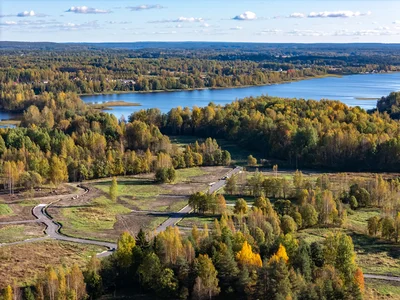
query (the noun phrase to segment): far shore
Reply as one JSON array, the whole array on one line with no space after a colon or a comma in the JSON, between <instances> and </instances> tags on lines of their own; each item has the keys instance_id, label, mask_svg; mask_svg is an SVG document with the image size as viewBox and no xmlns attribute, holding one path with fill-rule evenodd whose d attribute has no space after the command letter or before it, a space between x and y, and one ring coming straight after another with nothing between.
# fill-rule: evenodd
<instances>
[{"instance_id":1,"label":"far shore","mask_svg":"<svg viewBox=\"0 0 400 300\"><path fill-rule=\"evenodd\" d=\"M269 86L273 85L286 84L299 81L317 79L331 77L335 77L340 78L344 76L357 75L359 74L345 74L341 75L331 74L325 74L327 75L322 75L311 77L305 77L297 78L292 80L275 83L262 84L252 85L230 86L224 87L210 87L198 88L176 89L153 90L145 91L111 91L99 93L95 93L79 94L79 96L95 96L107 95L130 94L142 94L172 92L194 91L209 90L235 89L254 87Z\"/></svg>"},{"instance_id":2,"label":"far shore","mask_svg":"<svg viewBox=\"0 0 400 300\"><path fill-rule=\"evenodd\" d=\"M107 101L109 102L99 103L85 103L92 108L100 110L112 110L112 107L124 107L141 106L141 104L137 103L128 102L124 101Z\"/></svg>"}]
</instances>

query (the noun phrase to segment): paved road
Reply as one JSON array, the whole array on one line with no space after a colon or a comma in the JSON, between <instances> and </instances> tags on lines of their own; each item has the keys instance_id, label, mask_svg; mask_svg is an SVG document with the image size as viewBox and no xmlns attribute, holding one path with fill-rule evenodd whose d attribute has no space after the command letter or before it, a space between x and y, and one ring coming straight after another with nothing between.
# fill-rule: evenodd
<instances>
[{"instance_id":1,"label":"paved road","mask_svg":"<svg viewBox=\"0 0 400 300\"><path fill-rule=\"evenodd\" d=\"M40 204L33 208L32 214L42 223L47 227L45 231L47 235L51 238L64 241L85 244L89 244L93 245L102 246L108 248L110 253L110 254L117 248L117 244L107 242L85 239L71 237L63 235L59 231L60 225L56 223L48 216L46 212L47 204ZM99 254L105 257L106 252Z\"/></svg>"},{"instance_id":2,"label":"paved road","mask_svg":"<svg viewBox=\"0 0 400 300\"><path fill-rule=\"evenodd\" d=\"M166 230L167 227L171 226L175 226L175 224L179 222L184 217L192 211L192 208L188 205L187 205L179 211L179 212L172 216L155 229L157 233L159 233ZM222 179L211 185L207 192L211 193L216 192L226 184L226 179ZM224 176L226 177L230 177L240 172L243 169L240 167L236 167L230 171Z\"/></svg>"},{"instance_id":3,"label":"paved road","mask_svg":"<svg viewBox=\"0 0 400 300\"><path fill-rule=\"evenodd\" d=\"M375 279L390 281L393 281L400 282L400 277L391 276L381 275L368 274L364 274L364 278Z\"/></svg>"}]
</instances>

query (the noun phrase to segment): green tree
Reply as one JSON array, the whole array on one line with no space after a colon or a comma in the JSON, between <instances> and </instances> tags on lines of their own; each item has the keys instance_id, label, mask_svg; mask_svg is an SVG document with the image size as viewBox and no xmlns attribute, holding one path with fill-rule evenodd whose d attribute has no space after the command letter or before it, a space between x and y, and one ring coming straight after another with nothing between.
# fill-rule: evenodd
<instances>
[{"instance_id":1,"label":"green tree","mask_svg":"<svg viewBox=\"0 0 400 300\"><path fill-rule=\"evenodd\" d=\"M234 213L239 215L243 215L247 213L248 208L247 203L243 198L239 198L235 203L234 209Z\"/></svg>"},{"instance_id":2,"label":"green tree","mask_svg":"<svg viewBox=\"0 0 400 300\"><path fill-rule=\"evenodd\" d=\"M117 201L118 193L118 185L116 177L113 177L110 187L109 191L110 197L113 202L115 202Z\"/></svg>"},{"instance_id":3,"label":"green tree","mask_svg":"<svg viewBox=\"0 0 400 300\"><path fill-rule=\"evenodd\" d=\"M220 289L218 285L219 281L217 277L218 273L215 268L211 260L206 253L205 255L200 254L195 260L194 265L196 272L196 276L197 274L195 285L193 289L194 294L199 298L202 299L206 298L210 299L214 296L218 295L220 293Z\"/></svg>"},{"instance_id":4,"label":"green tree","mask_svg":"<svg viewBox=\"0 0 400 300\"><path fill-rule=\"evenodd\" d=\"M392 239L395 231L395 226L394 221L392 217L386 216L380 221L381 223L381 233L382 237L389 240Z\"/></svg>"},{"instance_id":5,"label":"green tree","mask_svg":"<svg viewBox=\"0 0 400 300\"><path fill-rule=\"evenodd\" d=\"M122 268L127 269L132 263L132 252L136 244L134 237L133 237L127 232L123 232L118 240L116 254L119 266Z\"/></svg>"},{"instance_id":6,"label":"green tree","mask_svg":"<svg viewBox=\"0 0 400 300\"><path fill-rule=\"evenodd\" d=\"M318 220L318 214L314 207L310 204L305 204L299 208L299 211L302 217L302 223L304 228L312 227L313 226L317 224Z\"/></svg>"},{"instance_id":7,"label":"green tree","mask_svg":"<svg viewBox=\"0 0 400 300\"><path fill-rule=\"evenodd\" d=\"M381 224L378 216L376 216L369 218L367 221L368 226L367 224L369 234L375 237L380 230L380 226Z\"/></svg>"},{"instance_id":8,"label":"green tree","mask_svg":"<svg viewBox=\"0 0 400 300\"><path fill-rule=\"evenodd\" d=\"M281 228L284 234L290 233L294 233L297 229L297 225L293 218L287 215L284 215L281 219Z\"/></svg>"},{"instance_id":9,"label":"green tree","mask_svg":"<svg viewBox=\"0 0 400 300\"><path fill-rule=\"evenodd\" d=\"M323 249L320 243L316 242L312 242L310 246L311 257L314 265L319 268L323 266L325 261L324 258L324 254Z\"/></svg>"},{"instance_id":10,"label":"green tree","mask_svg":"<svg viewBox=\"0 0 400 300\"><path fill-rule=\"evenodd\" d=\"M224 188L227 193L231 195L233 195L237 193L238 192L237 181L237 176L235 175L233 175L226 180L226 184Z\"/></svg>"},{"instance_id":11,"label":"green tree","mask_svg":"<svg viewBox=\"0 0 400 300\"><path fill-rule=\"evenodd\" d=\"M307 281L311 281L312 269L311 250L309 245L303 240L301 240L296 255L294 259L293 265L295 269L299 270L306 280Z\"/></svg>"},{"instance_id":12,"label":"green tree","mask_svg":"<svg viewBox=\"0 0 400 300\"><path fill-rule=\"evenodd\" d=\"M233 291L236 279L239 273L239 270L236 262L234 258L234 255L231 249L229 249L227 245L222 242L219 246L219 250L214 254L213 259L214 264L216 269L218 273L218 277L222 292L226 294Z\"/></svg>"},{"instance_id":13,"label":"green tree","mask_svg":"<svg viewBox=\"0 0 400 300\"><path fill-rule=\"evenodd\" d=\"M247 159L247 165L250 166L256 166L257 164L257 159L251 155L249 155Z\"/></svg>"},{"instance_id":14,"label":"green tree","mask_svg":"<svg viewBox=\"0 0 400 300\"><path fill-rule=\"evenodd\" d=\"M358 206L358 202L356 198L357 197L351 196L349 200L349 202L351 209L355 210Z\"/></svg>"}]
</instances>

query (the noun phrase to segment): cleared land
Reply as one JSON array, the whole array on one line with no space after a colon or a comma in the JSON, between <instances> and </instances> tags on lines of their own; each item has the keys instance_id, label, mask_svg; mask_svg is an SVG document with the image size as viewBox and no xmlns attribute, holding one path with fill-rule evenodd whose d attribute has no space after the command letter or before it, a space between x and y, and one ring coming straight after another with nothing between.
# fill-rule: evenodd
<instances>
[{"instance_id":1,"label":"cleared land","mask_svg":"<svg viewBox=\"0 0 400 300\"><path fill-rule=\"evenodd\" d=\"M85 183L90 189L89 193L76 199L64 199L51 206L48 210L49 214L62 224L62 233L72 236L111 241L116 241L121 233L125 230L135 235L141 227L151 232L159 225L168 218L168 212L176 212L185 206L189 195L197 191L206 190L210 182L218 180L231 169L223 167L203 167L197 168L177 170L177 178L175 184L156 184L153 179L155 175L151 174L136 176L129 176L118 178L118 195L116 203L112 202L109 196L109 190L111 183L110 179L97 180Z\"/></svg>"},{"instance_id":2,"label":"cleared land","mask_svg":"<svg viewBox=\"0 0 400 300\"><path fill-rule=\"evenodd\" d=\"M89 260L90 256L97 252L101 252L104 248L88 245L84 245L55 241L46 241L40 242L0 247L0 288L4 288L8 284L12 284L15 279L20 285L32 283L36 277L43 273L47 266L60 266L62 265L71 266L76 263L83 266Z\"/></svg>"},{"instance_id":3,"label":"cleared land","mask_svg":"<svg viewBox=\"0 0 400 300\"><path fill-rule=\"evenodd\" d=\"M18 224L4 225L0 225L0 243L9 243L26 240L27 239L40 237L44 236L44 226L38 223L31 223L27 224Z\"/></svg>"}]
</instances>

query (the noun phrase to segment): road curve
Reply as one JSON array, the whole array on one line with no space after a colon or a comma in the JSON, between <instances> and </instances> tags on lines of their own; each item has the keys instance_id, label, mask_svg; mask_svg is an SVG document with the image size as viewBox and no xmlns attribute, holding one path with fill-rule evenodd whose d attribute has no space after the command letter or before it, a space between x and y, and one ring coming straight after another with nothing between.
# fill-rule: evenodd
<instances>
[{"instance_id":1,"label":"road curve","mask_svg":"<svg viewBox=\"0 0 400 300\"><path fill-rule=\"evenodd\" d=\"M170 226L174 226L188 214L192 211L192 208L188 205L187 205L183 208L177 213L169 218L164 222L156 228L156 233L159 233L166 230L166 228ZM226 183L226 179L222 179L216 182L217 183L212 184L208 190L209 193L213 193L217 191L223 187ZM243 169L240 167L236 167L227 173L224 178L228 178L240 172Z\"/></svg>"},{"instance_id":2,"label":"road curve","mask_svg":"<svg viewBox=\"0 0 400 300\"><path fill-rule=\"evenodd\" d=\"M35 217L42 223L46 226L45 233L51 238L58 240L77 243L95 245L104 247L108 248L108 251L100 253L98 256L107 256L106 254L110 255L117 247L117 245L113 243L101 241L85 239L77 238L66 236L60 233L60 224L56 223L50 218L46 212L47 204L39 204L33 208L32 212Z\"/></svg>"}]
</instances>

